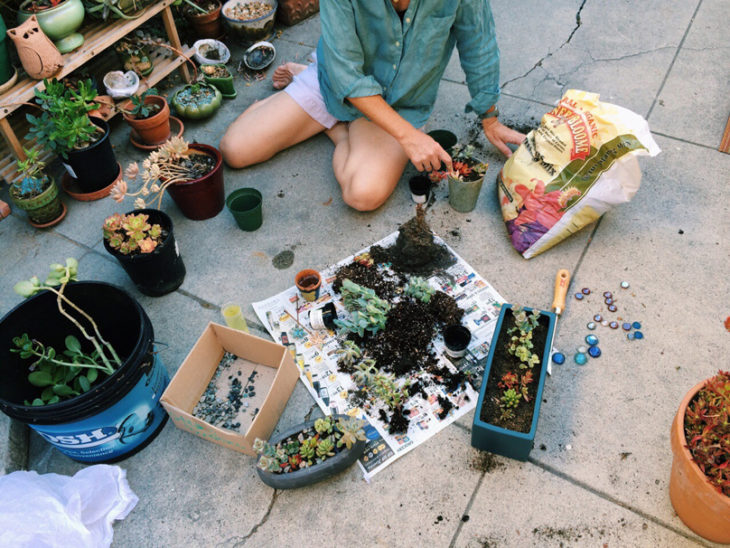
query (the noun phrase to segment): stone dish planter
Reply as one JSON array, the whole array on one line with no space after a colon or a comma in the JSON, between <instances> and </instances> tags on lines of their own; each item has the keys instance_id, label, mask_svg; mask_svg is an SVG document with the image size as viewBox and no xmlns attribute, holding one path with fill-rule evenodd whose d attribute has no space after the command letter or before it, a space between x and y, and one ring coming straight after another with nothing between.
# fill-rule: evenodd
<instances>
[{"instance_id":1,"label":"stone dish planter","mask_svg":"<svg viewBox=\"0 0 730 548\"><path fill-rule=\"evenodd\" d=\"M243 20L236 17L233 11L238 4L247 4L249 0L229 0L222 6L222 16L224 24L231 33L249 43L255 42L268 39L273 35L274 23L278 4L276 0L259 0L271 6L272 10L264 15L253 19Z\"/></svg>"},{"instance_id":2,"label":"stone dish planter","mask_svg":"<svg viewBox=\"0 0 730 548\"><path fill-rule=\"evenodd\" d=\"M324 462L293 472L278 474L262 470L257 465L256 470L261 480L267 485L276 489L292 489L307 486L328 479L350 467L364 453L367 441L357 441L351 449L341 448L342 450L333 457L327 458ZM286 438L313 426L316 421L312 420L294 427L272 438L268 443L275 445ZM350 418L344 415L332 415L335 422L341 418Z\"/></svg>"}]
</instances>

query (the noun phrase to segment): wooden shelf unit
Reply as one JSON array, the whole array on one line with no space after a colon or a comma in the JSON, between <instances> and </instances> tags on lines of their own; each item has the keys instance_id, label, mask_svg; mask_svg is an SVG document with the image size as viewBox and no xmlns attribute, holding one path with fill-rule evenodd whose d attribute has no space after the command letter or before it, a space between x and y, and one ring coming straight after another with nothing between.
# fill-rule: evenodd
<instances>
[{"instance_id":1,"label":"wooden shelf unit","mask_svg":"<svg viewBox=\"0 0 730 548\"><path fill-rule=\"evenodd\" d=\"M171 46L181 51L189 57L193 54L191 48L181 45L170 6L176 0L161 0L139 12L139 16L129 20L122 19L109 22L95 21L82 27L80 31L84 36L85 42L79 49L63 55L64 65L53 77L60 79L68 75L88 62L154 16L160 14ZM0 97L0 131L5 141L6 147L0 147L0 174L9 182L16 178L14 159L25 159L22 147L15 128L28 130L25 120L11 124L7 117L33 99L35 90L44 88L43 81L30 78L26 75ZM190 82L190 74L185 64L185 59L179 55L168 59L161 55L151 54L155 70L143 80L151 88L178 67L184 79ZM47 153L46 158L52 155Z\"/></svg>"}]
</instances>

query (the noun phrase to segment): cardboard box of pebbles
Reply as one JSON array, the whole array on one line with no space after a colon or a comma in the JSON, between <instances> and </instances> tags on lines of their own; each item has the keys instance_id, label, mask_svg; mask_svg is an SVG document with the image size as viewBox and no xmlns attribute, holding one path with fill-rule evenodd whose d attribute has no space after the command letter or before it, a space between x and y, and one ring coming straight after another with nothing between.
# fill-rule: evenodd
<instances>
[{"instance_id":1,"label":"cardboard box of pebbles","mask_svg":"<svg viewBox=\"0 0 730 548\"><path fill-rule=\"evenodd\" d=\"M205 329L162 395L161 402L177 427L225 447L254 456L253 443L256 438L268 439L289 399L299 376L291 355L284 346L211 322Z\"/></svg>"}]
</instances>

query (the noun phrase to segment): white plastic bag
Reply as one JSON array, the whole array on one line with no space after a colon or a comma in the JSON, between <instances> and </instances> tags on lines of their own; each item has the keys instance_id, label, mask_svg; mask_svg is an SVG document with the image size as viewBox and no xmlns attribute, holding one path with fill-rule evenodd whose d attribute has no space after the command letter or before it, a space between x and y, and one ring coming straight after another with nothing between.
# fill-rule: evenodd
<instances>
[{"instance_id":1,"label":"white plastic bag","mask_svg":"<svg viewBox=\"0 0 730 548\"><path fill-rule=\"evenodd\" d=\"M544 115L539 127L529 133L527 138L505 164L498 179L498 194L504 220L513 246L528 259L543 252L597 219L615 205L629 201L639 189L641 174L636 156L641 155L655 156L661 151L650 134L648 123L639 115L616 105L600 102L598 94L569 89L554 109Z\"/></svg>"},{"instance_id":2,"label":"white plastic bag","mask_svg":"<svg viewBox=\"0 0 730 548\"><path fill-rule=\"evenodd\" d=\"M36 471L19 471L0 477L0 546L43 548L48 547L107 547L111 545L113 534L112 522L127 516L139 500L131 490L126 479L126 472L117 466L103 465L94 465L79 471L72 477L56 474L39 475Z\"/></svg>"}]
</instances>

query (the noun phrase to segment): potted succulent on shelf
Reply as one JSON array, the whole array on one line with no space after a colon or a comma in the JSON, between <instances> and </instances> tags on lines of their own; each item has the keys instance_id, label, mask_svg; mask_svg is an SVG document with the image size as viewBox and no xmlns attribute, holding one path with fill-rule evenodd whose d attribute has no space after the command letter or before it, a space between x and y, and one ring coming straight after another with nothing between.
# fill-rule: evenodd
<instances>
[{"instance_id":1,"label":"potted succulent on shelf","mask_svg":"<svg viewBox=\"0 0 730 548\"><path fill-rule=\"evenodd\" d=\"M93 17L99 18L105 21L111 18L119 18L128 20L135 19L140 16L139 11L153 1L151 0L84 0L85 8L86 12Z\"/></svg>"},{"instance_id":2,"label":"potted succulent on shelf","mask_svg":"<svg viewBox=\"0 0 730 548\"><path fill-rule=\"evenodd\" d=\"M60 155L69 174L78 184L82 191L69 193L79 199L98 199L108 194L114 181L121 175L121 168L117 162L109 138L110 128L106 121L100 118L91 117L87 114L99 107L95 102L97 94L90 80L80 82L76 91L55 79L50 80L44 79L45 90L35 89L36 102L43 112L40 116L25 115L30 123L30 130L26 138L35 139L45 148L56 154ZM63 186L69 192L70 186L64 179Z\"/></svg>"},{"instance_id":3,"label":"potted succulent on shelf","mask_svg":"<svg viewBox=\"0 0 730 548\"><path fill-rule=\"evenodd\" d=\"M24 0L18 10L18 24L23 23L33 15L35 15L39 25L45 35L51 39L61 54L70 52L81 46L84 42L84 36L76 32L83 22L85 13L84 5L81 0Z\"/></svg>"},{"instance_id":4,"label":"potted succulent on shelf","mask_svg":"<svg viewBox=\"0 0 730 548\"><path fill-rule=\"evenodd\" d=\"M457 144L452 147L452 171L435 171L431 177L436 180L447 179L449 187L449 203L454 210L461 212L470 212L475 208L481 189L485 173L488 167L488 163L484 163L474 158L474 147L470 145L464 146Z\"/></svg>"},{"instance_id":5,"label":"potted succulent on shelf","mask_svg":"<svg viewBox=\"0 0 730 548\"><path fill-rule=\"evenodd\" d=\"M288 489L306 486L329 478L349 467L363 454L366 444L365 421L344 415L334 415L301 424L273 438L268 442L258 439L254 443L254 449L259 455L257 463L257 473L264 483L276 489Z\"/></svg>"},{"instance_id":6,"label":"potted succulent on shelf","mask_svg":"<svg viewBox=\"0 0 730 548\"><path fill-rule=\"evenodd\" d=\"M276 0L229 0L223 4L222 13L224 25L235 35L249 43L265 40L272 36L273 32L276 12L278 4Z\"/></svg>"},{"instance_id":7,"label":"potted succulent on shelf","mask_svg":"<svg viewBox=\"0 0 730 548\"><path fill-rule=\"evenodd\" d=\"M153 64L145 44L133 37L128 36L119 41L115 46L115 50L120 58L125 71L133 71L142 77L148 76L154 69Z\"/></svg>"},{"instance_id":8,"label":"potted succulent on shelf","mask_svg":"<svg viewBox=\"0 0 730 548\"><path fill-rule=\"evenodd\" d=\"M179 115L186 119L198 120L211 117L220 107L222 103L222 96L221 91L211 84L203 83L195 83L193 84L188 84L174 94L171 100L171 104Z\"/></svg>"},{"instance_id":9,"label":"potted succulent on shelf","mask_svg":"<svg viewBox=\"0 0 730 548\"><path fill-rule=\"evenodd\" d=\"M112 189L111 197L120 204L126 196L136 197L135 208L142 209L147 206L147 200L156 201L156 208L160 209L163 194L167 190L172 198L186 217L195 220L202 220L210 218L218 214L224 206L224 191L221 153L213 146L196 143L191 144L180 137L173 137L151 153L143 163L142 174L137 163L131 163L125 171L126 178L133 180L141 176L142 184L136 192L128 192L129 185L123 178Z\"/></svg>"},{"instance_id":10,"label":"potted succulent on shelf","mask_svg":"<svg viewBox=\"0 0 730 548\"><path fill-rule=\"evenodd\" d=\"M205 82L217 88L221 93L224 98L235 98L237 94L233 84L233 76L226 66L223 64L217 64L213 65L203 65L199 68L202 74Z\"/></svg>"},{"instance_id":11,"label":"potted succulent on shelf","mask_svg":"<svg viewBox=\"0 0 730 548\"><path fill-rule=\"evenodd\" d=\"M140 291L147 296L162 296L175 290L183 283L186 271L174 237L172 220L164 212L154 209L141 209L122 215L117 213L105 219L103 226L104 245L107 251L116 258Z\"/></svg>"},{"instance_id":12,"label":"potted succulent on shelf","mask_svg":"<svg viewBox=\"0 0 730 548\"><path fill-rule=\"evenodd\" d=\"M53 264L44 283L36 277L15 284L14 290L26 299L0 319L0 411L27 424L68 457L83 462L105 462L122 458L140 450L153 439L165 424L167 416L158 402L169 380L165 368L153 348L154 332L149 318L138 302L120 288L100 282L77 282L78 262L70 257L64 264Z\"/></svg>"},{"instance_id":13,"label":"potted succulent on shelf","mask_svg":"<svg viewBox=\"0 0 730 548\"><path fill-rule=\"evenodd\" d=\"M183 13L188 22L192 25L194 31L198 38L216 39L221 37L223 33L221 19L221 3L217 0L185 0L186 4L182 8Z\"/></svg>"},{"instance_id":14,"label":"potted succulent on shelf","mask_svg":"<svg viewBox=\"0 0 730 548\"><path fill-rule=\"evenodd\" d=\"M483 379L473 421L471 444L478 449L485 450L522 461L527 460L535 435L556 318L554 313L504 304L501 310L485 367Z\"/></svg>"},{"instance_id":15,"label":"potted succulent on shelf","mask_svg":"<svg viewBox=\"0 0 730 548\"><path fill-rule=\"evenodd\" d=\"M730 543L730 372L718 371L717 375L696 385L684 397L675 416L671 429L671 444L673 456L669 490L671 502L678 515L689 528L706 539L719 543Z\"/></svg>"},{"instance_id":16,"label":"potted succulent on shelf","mask_svg":"<svg viewBox=\"0 0 730 548\"><path fill-rule=\"evenodd\" d=\"M54 180L43 171L45 163L39 159L39 149L33 149L29 150L23 149L27 159L17 161L17 168L21 179L10 185L10 196L13 202L21 209L26 211L30 223L37 228L44 228L56 225L65 217L67 209L60 199L58 188Z\"/></svg>"},{"instance_id":17,"label":"potted succulent on shelf","mask_svg":"<svg viewBox=\"0 0 730 548\"><path fill-rule=\"evenodd\" d=\"M159 145L170 139L170 110L165 98L158 95L156 88L151 88L140 94L134 95L122 107L123 118L131 127L138 140L147 145Z\"/></svg>"}]
</instances>

